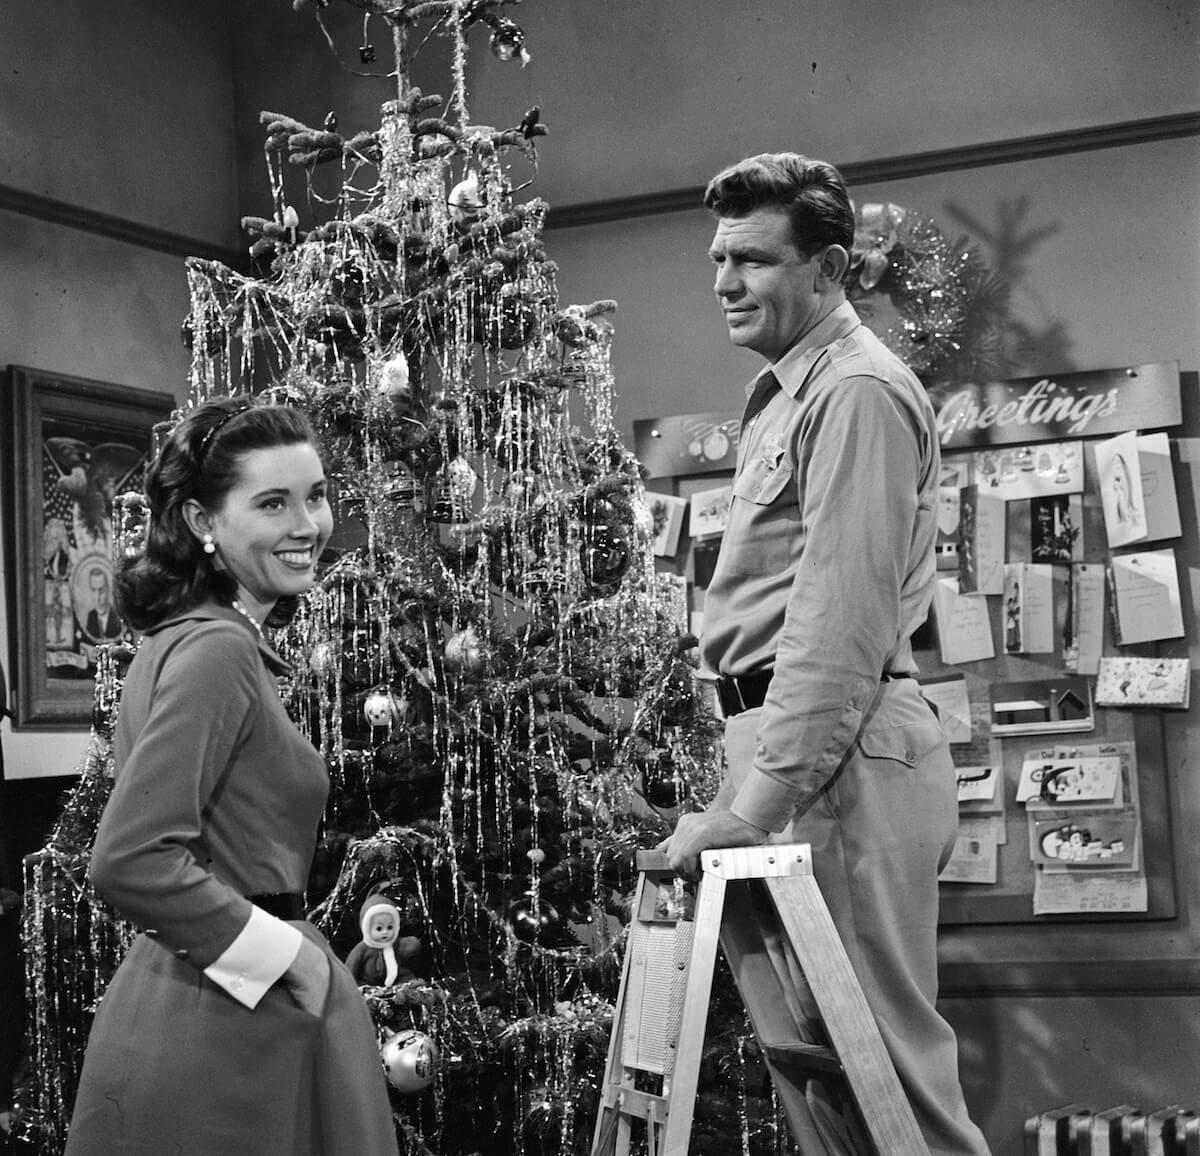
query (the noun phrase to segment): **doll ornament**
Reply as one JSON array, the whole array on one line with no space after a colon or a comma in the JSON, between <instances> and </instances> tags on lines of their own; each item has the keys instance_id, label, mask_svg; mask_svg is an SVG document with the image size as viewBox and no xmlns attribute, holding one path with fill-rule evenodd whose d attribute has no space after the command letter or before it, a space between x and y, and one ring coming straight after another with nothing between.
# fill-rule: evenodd
<instances>
[{"instance_id":1,"label":"doll ornament","mask_svg":"<svg viewBox=\"0 0 1200 1156\"><path fill-rule=\"evenodd\" d=\"M398 908L382 893L373 893L366 898L359 913L362 939L349 953L345 963L359 986L388 986L418 978L410 965L415 962L421 951L421 940L415 936L400 936L401 918Z\"/></svg>"}]
</instances>

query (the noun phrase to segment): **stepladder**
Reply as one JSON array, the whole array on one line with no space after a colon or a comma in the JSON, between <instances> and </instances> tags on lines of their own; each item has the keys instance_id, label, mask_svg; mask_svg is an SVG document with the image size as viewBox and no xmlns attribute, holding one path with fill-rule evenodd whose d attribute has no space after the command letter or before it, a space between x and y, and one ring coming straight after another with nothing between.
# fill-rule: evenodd
<instances>
[{"instance_id":1,"label":"stepladder","mask_svg":"<svg viewBox=\"0 0 1200 1156\"><path fill-rule=\"evenodd\" d=\"M692 886L674 875L661 852L638 852L638 878L590 1156L700 1156L701 1149L690 1144L718 946L723 948L760 1051L801 1156L928 1156L928 1150L814 876L810 845L797 843L710 850L700 854L700 880Z\"/></svg>"}]
</instances>

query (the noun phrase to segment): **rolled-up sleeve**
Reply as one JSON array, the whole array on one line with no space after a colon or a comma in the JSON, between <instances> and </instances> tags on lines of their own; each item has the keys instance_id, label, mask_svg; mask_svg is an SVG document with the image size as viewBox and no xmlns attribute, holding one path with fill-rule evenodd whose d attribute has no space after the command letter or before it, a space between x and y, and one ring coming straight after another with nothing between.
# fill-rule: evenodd
<instances>
[{"instance_id":1,"label":"rolled-up sleeve","mask_svg":"<svg viewBox=\"0 0 1200 1156\"><path fill-rule=\"evenodd\" d=\"M921 444L911 411L879 378L847 377L808 411L797 433L795 452L803 542L790 591L772 678L761 715L754 764L730 806L738 817L770 831L781 830L829 780L858 734L864 714L876 693L884 665L901 632L901 594L907 570L923 469Z\"/></svg>"}]
</instances>

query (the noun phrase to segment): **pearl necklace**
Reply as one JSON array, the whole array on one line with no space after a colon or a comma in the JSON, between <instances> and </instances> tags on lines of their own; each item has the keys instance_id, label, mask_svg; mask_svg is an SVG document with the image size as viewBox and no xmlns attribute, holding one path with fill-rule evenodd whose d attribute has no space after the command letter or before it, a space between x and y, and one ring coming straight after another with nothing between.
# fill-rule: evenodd
<instances>
[{"instance_id":1,"label":"pearl necklace","mask_svg":"<svg viewBox=\"0 0 1200 1156\"><path fill-rule=\"evenodd\" d=\"M246 608L239 600L235 599L232 603L232 608L239 613L253 626L260 638L263 638L263 627L259 622Z\"/></svg>"}]
</instances>

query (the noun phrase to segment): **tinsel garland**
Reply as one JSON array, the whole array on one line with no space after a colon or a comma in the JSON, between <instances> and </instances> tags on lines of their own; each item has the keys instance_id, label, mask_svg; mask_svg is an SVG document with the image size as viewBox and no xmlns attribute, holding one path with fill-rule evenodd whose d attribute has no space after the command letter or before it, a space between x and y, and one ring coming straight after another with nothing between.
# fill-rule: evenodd
<instances>
[{"instance_id":1,"label":"tinsel garland","mask_svg":"<svg viewBox=\"0 0 1200 1156\"><path fill-rule=\"evenodd\" d=\"M971 381L996 376L1004 371L1003 335L1008 303L1008 286L990 270L979 251L964 238L949 239L931 217L893 203L866 203L856 209L856 229L846 294L882 339L928 386L948 381ZM885 324L875 320L876 306L883 297L889 299L897 312L896 320Z\"/></svg>"}]
</instances>

